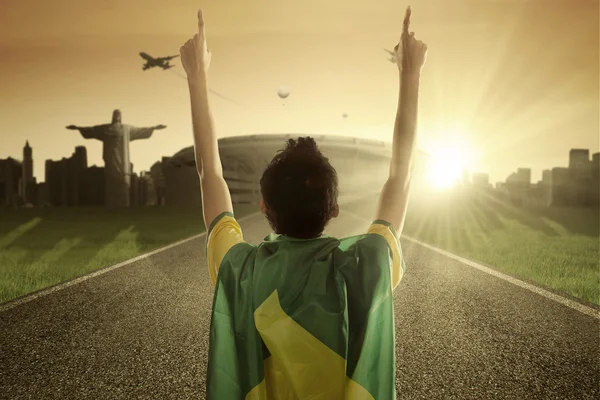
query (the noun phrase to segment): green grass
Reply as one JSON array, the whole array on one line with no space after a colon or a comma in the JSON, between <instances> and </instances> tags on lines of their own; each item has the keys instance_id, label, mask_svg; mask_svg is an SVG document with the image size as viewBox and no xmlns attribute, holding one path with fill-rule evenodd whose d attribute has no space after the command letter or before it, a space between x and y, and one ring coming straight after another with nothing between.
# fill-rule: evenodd
<instances>
[{"instance_id":1,"label":"green grass","mask_svg":"<svg viewBox=\"0 0 600 400\"><path fill-rule=\"evenodd\" d=\"M182 239L205 231L201 208L148 207L122 210L112 210L100 208L60 208L0 210L0 303L128 259ZM256 205L235 205L235 214L239 217L259 210Z\"/></svg>"},{"instance_id":2,"label":"green grass","mask_svg":"<svg viewBox=\"0 0 600 400\"><path fill-rule=\"evenodd\" d=\"M510 274L600 305L600 261L600 212L596 209L515 207L484 193L464 195L456 194L427 200L412 198L404 231L407 235L454 253L495 267ZM130 258L204 231L201 210L197 208L183 208L153 207L122 210L111 210L96 208L0 210L0 302L8 300ZM257 210L257 206L236 206L236 216L242 216Z\"/></svg>"},{"instance_id":3,"label":"green grass","mask_svg":"<svg viewBox=\"0 0 600 400\"><path fill-rule=\"evenodd\" d=\"M598 209L586 208L551 208L517 207L485 193L461 194L457 192L453 196L425 201L411 201L403 233L458 255L479 261L510 274L568 294L600 306L600 213Z\"/></svg>"}]
</instances>

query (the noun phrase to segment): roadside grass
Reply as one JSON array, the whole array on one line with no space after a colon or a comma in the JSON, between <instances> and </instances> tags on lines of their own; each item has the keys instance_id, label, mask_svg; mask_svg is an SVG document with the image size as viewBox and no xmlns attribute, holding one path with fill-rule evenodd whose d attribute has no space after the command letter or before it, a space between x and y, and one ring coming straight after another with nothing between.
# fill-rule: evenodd
<instances>
[{"instance_id":1,"label":"roadside grass","mask_svg":"<svg viewBox=\"0 0 600 400\"><path fill-rule=\"evenodd\" d=\"M145 207L113 210L97 207L76 208L40 208L11 210L0 210L0 302L7 301L123 261L205 231L201 207ZM258 211L258 206L243 204L234 206L235 216L240 217Z\"/></svg>"},{"instance_id":2,"label":"roadside grass","mask_svg":"<svg viewBox=\"0 0 600 400\"><path fill-rule=\"evenodd\" d=\"M517 207L486 193L455 193L449 197L411 202L405 223L404 234L458 255L482 262L510 274L568 294L600 306L600 213L598 209L588 208L555 208Z\"/></svg>"},{"instance_id":3,"label":"roadside grass","mask_svg":"<svg viewBox=\"0 0 600 400\"><path fill-rule=\"evenodd\" d=\"M592 208L550 208L516 207L486 193L462 193L455 191L436 197L411 199L403 234L457 254L494 267L509 274L562 292L600 306L600 211ZM0 303L128 259L204 231L201 208L148 207L123 210L110 210L102 208L75 208L0 210ZM362 214L375 210L361 201L342 208ZM240 217L258 210L256 205L236 205L235 210L236 216Z\"/></svg>"}]
</instances>

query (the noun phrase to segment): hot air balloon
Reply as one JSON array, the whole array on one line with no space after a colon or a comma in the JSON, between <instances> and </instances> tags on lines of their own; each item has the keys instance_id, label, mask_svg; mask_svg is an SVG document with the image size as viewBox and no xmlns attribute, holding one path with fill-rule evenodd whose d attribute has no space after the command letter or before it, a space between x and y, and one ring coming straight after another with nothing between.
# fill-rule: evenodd
<instances>
[{"instance_id":1,"label":"hot air balloon","mask_svg":"<svg viewBox=\"0 0 600 400\"><path fill-rule=\"evenodd\" d=\"M348 116L348 114L347 113L343 113L342 116L343 118L347 118Z\"/></svg>"},{"instance_id":2,"label":"hot air balloon","mask_svg":"<svg viewBox=\"0 0 600 400\"><path fill-rule=\"evenodd\" d=\"M280 87L278 91L278 96L282 99L286 99L290 94L290 92L288 88L284 87Z\"/></svg>"},{"instance_id":3,"label":"hot air balloon","mask_svg":"<svg viewBox=\"0 0 600 400\"><path fill-rule=\"evenodd\" d=\"M290 95L290 92L288 88L286 87L280 87L278 90L278 96L283 100L284 100ZM285 106L285 101L281 103L283 104L281 105Z\"/></svg>"}]
</instances>

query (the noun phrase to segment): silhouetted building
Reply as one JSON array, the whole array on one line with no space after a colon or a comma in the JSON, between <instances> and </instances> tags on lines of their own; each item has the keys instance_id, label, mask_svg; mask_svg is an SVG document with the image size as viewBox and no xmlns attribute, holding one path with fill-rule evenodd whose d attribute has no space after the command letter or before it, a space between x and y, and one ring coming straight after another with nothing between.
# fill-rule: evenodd
<instances>
[{"instance_id":1,"label":"silhouetted building","mask_svg":"<svg viewBox=\"0 0 600 400\"><path fill-rule=\"evenodd\" d=\"M140 205L139 202L139 178L137 174L135 173L131 173L130 176L130 188L129 186L130 194L129 193L130 201L130 207L136 207Z\"/></svg>"},{"instance_id":2,"label":"silhouetted building","mask_svg":"<svg viewBox=\"0 0 600 400\"><path fill-rule=\"evenodd\" d=\"M530 185L531 183L531 169L529 168L518 168L517 171L517 181L526 185Z\"/></svg>"},{"instance_id":3,"label":"silhouetted building","mask_svg":"<svg viewBox=\"0 0 600 400\"><path fill-rule=\"evenodd\" d=\"M47 183L43 182L36 184L36 200L35 204L36 206L45 207L50 205L49 198L48 187Z\"/></svg>"},{"instance_id":4,"label":"silhouetted building","mask_svg":"<svg viewBox=\"0 0 600 400\"><path fill-rule=\"evenodd\" d=\"M569 170L572 177L577 179L586 178L590 177L591 168L590 167L590 163L589 150L585 149L571 149L569 155Z\"/></svg>"},{"instance_id":5,"label":"silhouetted building","mask_svg":"<svg viewBox=\"0 0 600 400\"><path fill-rule=\"evenodd\" d=\"M599 152L592 154L591 169L592 175L597 176L600 174L600 152Z\"/></svg>"},{"instance_id":6,"label":"silhouetted building","mask_svg":"<svg viewBox=\"0 0 600 400\"><path fill-rule=\"evenodd\" d=\"M10 157L6 159L0 160L0 206L8 206L15 207L20 204L19 188L19 184L23 173L22 170L23 167L21 162Z\"/></svg>"},{"instance_id":7,"label":"silhouetted building","mask_svg":"<svg viewBox=\"0 0 600 400\"><path fill-rule=\"evenodd\" d=\"M531 189L531 169L527 168L518 168L516 172L512 173L507 178L504 186L504 190L512 203L520 205L526 202L525 200Z\"/></svg>"},{"instance_id":8,"label":"silhouetted building","mask_svg":"<svg viewBox=\"0 0 600 400\"><path fill-rule=\"evenodd\" d=\"M32 149L27 140L23 150L22 175L20 181L20 196L23 202L26 203L35 204L37 199L36 198L36 182L33 176L33 162Z\"/></svg>"},{"instance_id":9,"label":"silhouetted building","mask_svg":"<svg viewBox=\"0 0 600 400\"><path fill-rule=\"evenodd\" d=\"M542 174L542 178L541 183L544 185L549 185L551 184L552 176L552 171L550 170L543 170Z\"/></svg>"},{"instance_id":10,"label":"silhouetted building","mask_svg":"<svg viewBox=\"0 0 600 400\"><path fill-rule=\"evenodd\" d=\"M130 197L131 207L136 206L136 207L148 205L148 182L151 178L147 176L142 172L141 172L139 177L136 173L131 173L130 186Z\"/></svg>"},{"instance_id":11,"label":"silhouetted building","mask_svg":"<svg viewBox=\"0 0 600 400\"><path fill-rule=\"evenodd\" d=\"M472 183L473 187L480 188L491 188L491 186L489 182L489 175L484 173L473 173L472 176Z\"/></svg>"},{"instance_id":12,"label":"silhouetted building","mask_svg":"<svg viewBox=\"0 0 600 400\"><path fill-rule=\"evenodd\" d=\"M590 161L588 149L572 149L569 153L568 167L556 167L549 170L544 170L542 174L542 180L535 185L530 185L531 169L520 169L508 177L503 191L510 194L512 201L524 204L551 206L598 206L600 202L600 153L595 153Z\"/></svg>"},{"instance_id":13,"label":"silhouetted building","mask_svg":"<svg viewBox=\"0 0 600 400\"><path fill-rule=\"evenodd\" d=\"M591 205L596 207L600 206L600 152L592 154L591 169L591 194L590 192L591 202L590 200Z\"/></svg>"},{"instance_id":14,"label":"silhouetted building","mask_svg":"<svg viewBox=\"0 0 600 400\"><path fill-rule=\"evenodd\" d=\"M67 205L67 185L66 162L66 158L64 158L60 161L46 160L45 167L45 182L47 186L48 194L48 203L53 206Z\"/></svg>"},{"instance_id":15,"label":"silhouetted building","mask_svg":"<svg viewBox=\"0 0 600 400\"><path fill-rule=\"evenodd\" d=\"M156 195L156 190L154 180L152 176L151 172L145 171L141 177L144 182L142 187L142 191L143 195L146 200L146 205L151 206L158 205Z\"/></svg>"},{"instance_id":16,"label":"silhouetted building","mask_svg":"<svg viewBox=\"0 0 600 400\"><path fill-rule=\"evenodd\" d=\"M139 205L143 206L156 205L152 201L150 194L152 187L152 178L147 171L141 171L138 179L139 183L139 187L137 195L139 199Z\"/></svg>"},{"instance_id":17,"label":"silhouetted building","mask_svg":"<svg viewBox=\"0 0 600 400\"><path fill-rule=\"evenodd\" d=\"M104 182L105 176L104 171L104 167L99 167L94 165L85 169L83 173L83 179L80 186L80 205L87 206L105 206L105 187Z\"/></svg>"},{"instance_id":18,"label":"silhouetted building","mask_svg":"<svg viewBox=\"0 0 600 400\"><path fill-rule=\"evenodd\" d=\"M541 204L546 207L552 205L552 170L544 170L542 173L542 180L538 182L537 187L541 197Z\"/></svg>"},{"instance_id":19,"label":"silhouetted building","mask_svg":"<svg viewBox=\"0 0 600 400\"><path fill-rule=\"evenodd\" d=\"M177 155L167 159L163 157L162 169L165 179L165 204L171 206L201 206L202 204L199 176L193 160L185 160Z\"/></svg>"},{"instance_id":20,"label":"silhouetted building","mask_svg":"<svg viewBox=\"0 0 600 400\"><path fill-rule=\"evenodd\" d=\"M568 205L575 206L589 206L594 204L593 194L592 169L592 163L589 157L589 150L585 149L572 149L569 154L568 183L566 187L568 194Z\"/></svg>"},{"instance_id":21,"label":"silhouetted building","mask_svg":"<svg viewBox=\"0 0 600 400\"><path fill-rule=\"evenodd\" d=\"M84 179L87 166L87 153L85 147L77 146L73 155L69 158L64 158L58 161L46 160L46 182L48 186L49 203L54 206L72 206L87 205L82 203L80 199L82 188L86 185L92 184Z\"/></svg>"},{"instance_id":22,"label":"silhouetted building","mask_svg":"<svg viewBox=\"0 0 600 400\"><path fill-rule=\"evenodd\" d=\"M569 185L569 169L562 167L556 167L551 170L551 205L560 206L565 206L569 205L570 200Z\"/></svg>"},{"instance_id":23,"label":"silhouetted building","mask_svg":"<svg viewBox=\"0 0 600 400\"><path fill-rule=\"evenodd\" d=\"M152 178L154 190L154 193L152 197L154 197L154 204L159 205L166 205L166 183L165 176L163 170L163 166L171 157L162 157L162 160L157 162L153 164L150 170L150 174Z\"/></svg>"},{"instance_id":24,"label":"silhouetted building","mask_svg":"<svg viewBox=\"0 0 600 400\"><path fill-rule=\"evenodd\" d=\"M529 189L531 184L531 169L527 168L518 168L516 172L511 174L506 180L506 185L509 190L513 189L520 190Z\"/></svg>"}]
</instances>

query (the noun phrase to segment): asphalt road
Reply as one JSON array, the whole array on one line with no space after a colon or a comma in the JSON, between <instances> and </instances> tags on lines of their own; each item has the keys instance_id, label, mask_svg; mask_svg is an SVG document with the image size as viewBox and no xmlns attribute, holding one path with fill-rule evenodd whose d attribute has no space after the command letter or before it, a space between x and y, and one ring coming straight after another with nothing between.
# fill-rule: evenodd
<instances>
[{"instance_id":1,"label":"asphalt road","mask_svg":"<svg viewBox=\"0 0 600 400\"><path fill-rule=\"evenodd\" d=\"M202 237L0 313L0 399L204 399L208 338L212 293L204 257L205 243ZM408 241L402 243L408 270L394 296L397 343L397 395L401 399L600 399L600 349L599 320ZM343 213L326 232L339 237L362 233L367 223ZM246 241L259 242L270 230L261 215L241 222ZM371 218L371 210L355 206L351 212Z\"/></svg>"}]
</instances>

